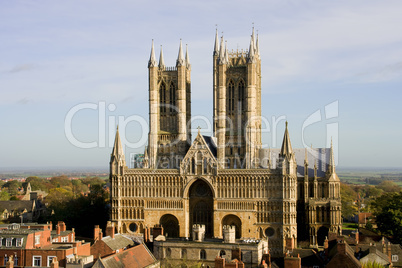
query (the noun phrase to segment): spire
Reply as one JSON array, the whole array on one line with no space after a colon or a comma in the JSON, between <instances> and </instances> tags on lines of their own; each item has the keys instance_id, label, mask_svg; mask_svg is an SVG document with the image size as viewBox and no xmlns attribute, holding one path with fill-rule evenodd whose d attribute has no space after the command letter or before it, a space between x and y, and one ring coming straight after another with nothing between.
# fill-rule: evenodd
<instances>
[{"instance_id":1,"label":"spire","mask_svg":"<svg viewBox=\"0 0 402 268\"><path fill-rule=\"evenodd\" d=\"M157 63L156 62L155 54L154 49L154 41L152 38L152 44L150 58L148 64L148 68L155 67Z\"/></svg>"},{"instance_id":2,"label":"spire","mask_svg":"<svg viewBox=\"0 0 402 268\"><path fill-rule=\"evenodd\" d=\"M225 41L225 63L228 64L229 63L229 59L227 45L227 41Z\"/></svg>"},{"instance_id":3,"label":"spire","mask_svg":"<svg viewBox=\"0 0 402 268\"><path fill-rule=\"evenodd\" d=\"M113 150L112 152L112 156L115 156L118 160L119 158L119 156L124 156L124 154L122 144L120 138L118 125L117 127L115 139Z\"/></svg>"},{"instance_id":4,"label":"spire","mask_svg":"<svg viewBox=\"0 0 402 268\"><path fill-rule=\"evenodd\" d=\"M165 67L163 53L162 44L161 46L160 52L159 63L159 68L164 69Z\"/></svg>"},{"instance_id":5,"label":"spire","mask_svg":"<svg viewBox=\"0 0 402 268\"><path fill-rule=\"evenodd\" d=\"M218 56L219 54L219 44L218 29L216 29L216 33L215 40L214 50L213 54L214 56Z\"/></svg>"},{"instance_id":6,"label":"spire","mask_svg":"<svg viewBox=\"0 0 402 268\"><path fill-rule=\"evenodd\" d=\"M225 57L224 44L224 40L222 35L221 40L219 54L219 64L225 64Z\"/></svg>"},{"instance_id":7,"label":"spire","mask_svg":"<svg viewBox=\"0 0 402 268\"><path fill-rule=\"evenodd\" d=\"M251 36L254 50L256 50L255 41L255 34L254 27L253 25L252 31L252 35Z\"/></svg>"},{"instance_id":8,"label":"spire","mask_svg":"<svg viewBox=\"0 0 402 268\"><path fill-rule=\"evenodd\" d=\"M268 163L267 164L268 168L271 168L271 151L269 147L268 154Z\"/></svg>"},{"instance_id":9,"label":"spire","mask_svg":"<svg viewBox=\"0 0 402 268\"><path fill-rule=\"evenodd\" d=\"M292 154L293 153L291 143L289 134L288 129L288 123L286 120L286 127L285 132L281 149L281 156L284 157L290 157Z\"/></svg>"},{"instance_id":10,"label":"spire","mask_svg":"<svg viewBox=\"0 0 402 268\"><path fill-rule=\"evenodd\" d=\"M257 32L256 47L255 53L258 58L260 55L259 45L258 30Z\"/></svg>"},{"instance_id":11,"label":"spire","mask_svg":"<svg viewBox=\"0 0 402 268\"><path fill-rule=\"evenodd\" d=\"M254 43L254 35L253 37L254 33L251 37L249 49L249 59L248 59L250 63L253 63L255 60Z\"/></svg>"},{"instance_id":12,"label":"spire","mask_svg":"<svg viewBox=\"0 0 402 268\"><path fill-rule=\"evenodd\" d=\"M180 43L178 57L176 64L177 67L182 66L185 64L185 60L183 54L182 44L182 40L180 38Z\"/></svg>"},{"instance_id":13,"label":"spire","mask_svg":"<svg viewBox=\"0 0 402 268\"><path fill-rule=\"evenodd\" d=\"M331 139L330 156L328 169L331 174L335 173L335 167L334 152L333 148L332 137Z\"/></svg>"},{"instance_id":14,"label":"spire","mask_svg":"<svg viewBox=\"0 0 402 268\"><path fill-rule=\"evenodd\" d=\"M190 62L188 50L188 46L186 43L186 57L185 55L186 67L189 68L190 68Z\"/></svg>"},{"instance_id":15,"label":"spire","mask_svg":"<svg viewBox=\"0 0 402 268\"><path fill-rule=\"evenodd\" d=\"M305 165L308 165L308 151L306 147L305 150L305 160L304 161Z\"/></svg>"}]
</instances>

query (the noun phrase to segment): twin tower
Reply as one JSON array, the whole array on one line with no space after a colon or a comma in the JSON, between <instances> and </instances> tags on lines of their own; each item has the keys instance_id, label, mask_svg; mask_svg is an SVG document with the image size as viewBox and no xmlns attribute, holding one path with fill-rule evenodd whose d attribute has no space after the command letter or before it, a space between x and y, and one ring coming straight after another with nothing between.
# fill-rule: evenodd
<instances>
[{"instance_id":1,"label":"twin tower","mask_svg":"<svg viewBox=\"0 0 402 268\"><path fill-rule=\"evenodd\" d=\"M261 65L259 43L253 29L248 50L229 51L223 37L219 38L217 30L216 32L213 56L213 136L211 140L215 143L217 160L219 169L230 168L259 168L259 150L261 146ZM191 68L187 45L184 57L182 42L180 41L179 51L175 67L169 67L165 65L162 48L160 52L159 63L156 60L153 42L148 64L149 74L149 145L145 151L144 168L179 168L181 161L186 154L191 144Z\"/></svg>"}]
</instances>

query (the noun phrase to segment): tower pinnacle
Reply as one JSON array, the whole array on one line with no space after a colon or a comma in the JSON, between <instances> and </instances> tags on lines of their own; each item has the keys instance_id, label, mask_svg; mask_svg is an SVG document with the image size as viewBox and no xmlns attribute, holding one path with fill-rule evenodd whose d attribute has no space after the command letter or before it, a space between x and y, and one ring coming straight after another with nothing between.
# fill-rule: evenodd
<instances>
[{"instance_id":1,"label":"tower pinnacle","mask_svg":"<svg viewBox=\"0 0 402 268\"><path fill-rule=\"evenodd\" d=\"M188 46L186 43L186 57L185 55L186 67L189 68L190 68L190 62L188 50Z\"/></svg>"},{"instance_id":2,"label":"tower pinnacle","mask_svg":"<svg viewBox=\"0 0 402 268\"><path fill-rule=\"evenodd\" d=\"M185 64L185 61L183 53L182 45L182 41L180 38L180 43L178 57L176 64L177 67L182 66Z\"/></svg>"},{"instance_id":3,"label":"tower pinnacle","mask_svg":"<svg viewBox=\"0 0 402 268\"><path fill-rule=\"evenodd\" d=\"M219 43L218 38L219 40L218 33L218 29L216 29L216 31L215 42L213 55L216 56L220 55L219 54Z\"/></svg>"},{"instance_id":4,"label":"tower pinnacle","mask_svg":"<svg viewBox=\"0 0 402 268\"><path fill-rule=\"evenodd\" d=\"M221 40L219 52L219 64L225 64L225 57L224 42L223 36L222 35Z\"/></svg>"},{"instance_id":5,"label":"tower pinnacle","mask_svg":"<svg viewBox=\"0 0 402 268\"><path fill-rule=\"evenodd\" d=\"M286 120L286 127L285 132L281 149L281 156L284 157L290 157L292 154L293 153L291 143L289 134L288 129L288 123Z\"/></svg>"},{"instance_id":6,"label":"tower pinnacle","mask_svg":"<svg viewBox=\"0 0 402 268\"><path fill-rule=\"evenodd\" d=\"M156 62L155 54L154 49L154 41L152 38L152 44L150 58L148 64L148 68L155 67L157 63Z\"/></svg>"},{"instance_id":7,"label":"tower pinnacle","mask_svg":"<svg viewBox=\"0 0 402 268\"><path fill-rule=\"evenodd\" d=\"M164 69L165 67L163 53L162 44L161 46L160 52L159 63L159 68Z\"/></svg>"},{"instance_id":8,"label":"tower pinnacle","mask_svg":"<svg viewBox=\"0 0 402 268\"><path fill-rule=\"evenodd\" d=\"M334 154L332 138L331 139L330 156L329 162L328 169L331 174L335 173L335 163Z\"/></svg>"},{"instance_id":9,"label":"tower pinnacle","mask_svg":"<svg viewBox=\"0 0 402 268\"><path fill-rule=\"evenodd\" d=\"M255 61L254 43L254 33L251 37L249 49L249 58L248 60L250 63L254 63Z\"/></svg>"}]
</instances>

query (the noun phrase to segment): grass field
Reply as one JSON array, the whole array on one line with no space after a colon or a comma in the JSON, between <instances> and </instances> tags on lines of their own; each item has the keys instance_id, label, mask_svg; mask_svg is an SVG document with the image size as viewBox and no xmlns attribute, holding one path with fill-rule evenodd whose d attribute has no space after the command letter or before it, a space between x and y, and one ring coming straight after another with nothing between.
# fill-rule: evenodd
<instances>
[{"instance_id":1,"label":"grass field","mask_svg":"<svg viewBox=\"0 0 402 268\"><path fill-rule=\"evenodd\" d=\"M343 223L342 229L345 230L356 230L358 227L357 223Z\"/></svg>"}]
</instances>

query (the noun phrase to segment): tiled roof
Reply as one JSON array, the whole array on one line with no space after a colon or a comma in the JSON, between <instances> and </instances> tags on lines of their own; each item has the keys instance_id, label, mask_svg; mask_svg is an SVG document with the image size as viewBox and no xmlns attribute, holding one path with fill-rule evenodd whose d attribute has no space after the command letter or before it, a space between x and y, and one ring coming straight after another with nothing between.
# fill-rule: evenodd
<instances>
[{"instance_id":1,"label":"tiled roof","mask_svg":"<svg viewBox=\"0 0 402 268\"><path fill-rule=\"evenodd\" d=\"M35 201L33 200L26 200L28 201L22 200L14 200L10 201L0 201L0 212L3 212L6 208L8 212L14 211L18 211L21 212L25 210L25 208L28 212L32 211L33 206Z\"/></svg>"},{"instance_id":2,"label":"tiled roof","mask_svg":"<svg viewBox=\"0 0 402 268\"><path fill-rule=\"evenodd\" d=\"M157 263L157 261L153 255L149 251L144 244L141 244L129 249L102 259L103 258L99 258L93 267L96 268L122 268L126 267L135 268L139 268L146 267L152 264Z\"/></svg>"},{"instance_id":3,"label":"tiled roof","mask_svg":"<svg viewBox=\"0 0 402 268\"><path fill-rule=\"evenodd\" d=\"M115 236L116 237L112 238L109 236L103 237L102 240L107 246L113 250L116 250L128 247L129 246L133 246L134 244L134 242L130 239L120 234L115 234Z\"/></svg>"}]
</instances>

